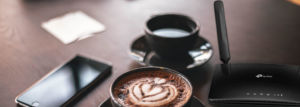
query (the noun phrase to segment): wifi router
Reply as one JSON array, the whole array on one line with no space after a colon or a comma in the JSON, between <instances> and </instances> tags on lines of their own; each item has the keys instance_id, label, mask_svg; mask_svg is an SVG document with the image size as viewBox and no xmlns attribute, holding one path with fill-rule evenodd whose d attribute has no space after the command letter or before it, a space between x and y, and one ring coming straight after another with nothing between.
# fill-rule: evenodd
<instances>
[{"instance_id":1,"label":"wifi router","mask_svg":"<svg viewBox=\"0 0 300 107\"><path fill-rule=\"evenodd\" d=\"M209 96L209 101L215 105L234 104L260 105L271 105L275 106L277 105L281 106L296 105L300 106L300 79L299 66L285 65L263 64L232 64L228 65L217 65L216 69L214 73L213 79ZM229 71L225 66L229 66Z\"/></svg>"},{"instance_id":2,"label":"wifi router","mask_svg":"<svg viewBox=\"0 0 300 107\"><path fill-rule=\"evenodd\" d=\"M300 66L292 65L261 64L233 64L229 63L230 58L230 54L227 36L227 31L226 27L224 9L222 0L216 0L214 3L217 29L220 58L223 64L216 65L214 73L208 100L212 105L226 107L232 107L236 106L238 107L269 106L300 106Z\"/></svg>"}]
</instances>

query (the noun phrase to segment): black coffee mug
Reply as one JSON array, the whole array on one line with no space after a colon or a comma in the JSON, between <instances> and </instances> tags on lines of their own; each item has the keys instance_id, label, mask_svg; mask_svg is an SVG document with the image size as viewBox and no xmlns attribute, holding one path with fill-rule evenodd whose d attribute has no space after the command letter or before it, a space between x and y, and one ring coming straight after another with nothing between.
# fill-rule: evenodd
<instances>
[{"instance_id":1,"label":"black coffee mug","mask_svg":"<svg viewBox=\"0 0 300 107\"><path fill-rule=\"evenodd\" d=\"M162 15L157 15L149 19L146 23L146 30L145 28L146 35L146 39L150 47L156 54L158 56L161 58L170 60L171 59L180 59L185 58L189 56L188 51L192 49L195 44L198 37L199 28L196 22L194 21L189 17L184 15L174 14L164 14Z\"/></svg>"}]
</instances>

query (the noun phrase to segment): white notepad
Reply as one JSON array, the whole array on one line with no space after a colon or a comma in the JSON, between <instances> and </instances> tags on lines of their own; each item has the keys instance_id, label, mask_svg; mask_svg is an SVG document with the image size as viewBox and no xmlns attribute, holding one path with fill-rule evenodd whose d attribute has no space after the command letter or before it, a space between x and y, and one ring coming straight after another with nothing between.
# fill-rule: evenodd
<instances>
[{"instance_id":1,"label":"white notepad","mask_svg":"<svg viewBox=\"0 0 300 107\"><path fill-rule=\"evenodd\" d=\"M105 26L99 22L82 12L81 11L77 11L75 12L67 13L67 14L50 20L42 23L42 28L43 28L47 31L53 35L58 39L65 44L68 44L77 40L85 39L86 38L91 36L95 33L101 32L105 30Z\"/></svg>"}]
</instances>

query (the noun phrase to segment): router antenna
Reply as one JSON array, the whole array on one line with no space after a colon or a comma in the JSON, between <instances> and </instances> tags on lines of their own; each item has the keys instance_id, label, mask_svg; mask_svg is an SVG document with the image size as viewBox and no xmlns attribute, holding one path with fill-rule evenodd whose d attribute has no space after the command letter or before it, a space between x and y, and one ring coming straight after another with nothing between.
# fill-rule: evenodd
<instances>
[{"instance_id":1,"label":"router antenna","mask_svg":"<svg viewBox=\"0 0 300 107\"><path fill-rule=\"evenodd\" d=\"M225 64L228 64L230 59L230 54L228 41L227 32L225 16L224 9L223 1L221 0L215 0L214 2L214 6L215 14L216 24L218 40L219 52L221 61Z\"/></svg>"}]
</instances>

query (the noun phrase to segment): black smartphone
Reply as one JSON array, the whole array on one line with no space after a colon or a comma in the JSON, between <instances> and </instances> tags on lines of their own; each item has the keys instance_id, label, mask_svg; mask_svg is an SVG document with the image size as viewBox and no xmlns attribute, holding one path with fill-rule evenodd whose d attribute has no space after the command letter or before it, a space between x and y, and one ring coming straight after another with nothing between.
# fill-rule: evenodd
<instances>
[{"instance_id":1,"label":"black smartphone","mask_svg":"<svg viewBox=\"0 0 300 107\"><path fill-rule=\"evenodd\" d=\"M16 97L16 103L23 106L36 107L54 107L65 106L69 105L83 93L91 89L95 84L101 82L99 81L108 76L111 72L112 66L109 64L97 61L81 56L77 56L65 64L58 67L50 72L38 81L29 88Z\"/></svg>"}]
</instances>

